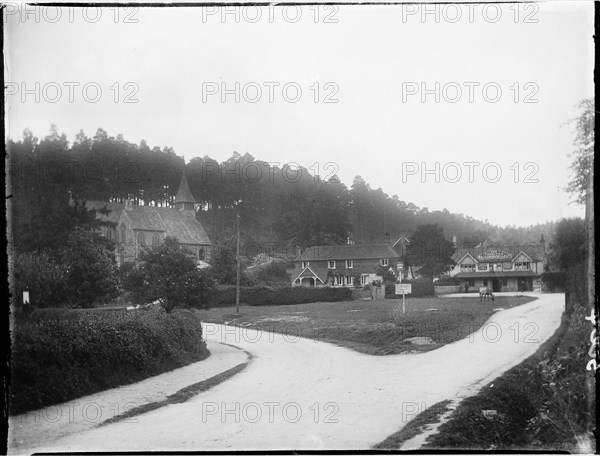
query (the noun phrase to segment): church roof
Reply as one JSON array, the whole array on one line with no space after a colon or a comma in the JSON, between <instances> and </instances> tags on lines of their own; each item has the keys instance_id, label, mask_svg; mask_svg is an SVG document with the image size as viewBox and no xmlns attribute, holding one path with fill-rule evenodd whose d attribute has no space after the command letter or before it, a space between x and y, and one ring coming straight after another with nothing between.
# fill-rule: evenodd
<instances>
[{"instance_id":1,"label":"church roof","mask_svg":"<svg viewBox=\"0 0 600 456\"><path fill-rule=\"evenodd\" d=\"M182 203L197 203L191 192L184 173L183 173L178 191L174 200L173 204Z\"/></svg>"},{"instance_id":2,"label":"church roof","mask_svg":"<svg viewBox=\"0 0 600 456\"><path fill-rule=\"evenodd\" d=\"M165 232L167 236L173 236L180 244L212 244L206 232L200 223L193 217L188 216L182 212L176 209L165 207L139 206L133 206L131 210L122 211L129 220L131 228L136 230Z\"/></svg>"}]
</instances>

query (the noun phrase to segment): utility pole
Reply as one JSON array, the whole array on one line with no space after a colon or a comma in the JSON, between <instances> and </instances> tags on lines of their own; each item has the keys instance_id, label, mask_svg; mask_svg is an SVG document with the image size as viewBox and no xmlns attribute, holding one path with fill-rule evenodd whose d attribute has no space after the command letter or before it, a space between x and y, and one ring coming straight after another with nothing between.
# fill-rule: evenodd
<instances>
[{"instance_id":1,"label":"utility pole","mask_svg":"<svg viewBox=\"0 0 600 456\"><path fill-rule=\"evenodd\" d=\"M236 315L239 315L239 310L240 288L240 221L239 210L236 215L237 231L236 259L236 291Z\"/></svg>"}]
</instances>

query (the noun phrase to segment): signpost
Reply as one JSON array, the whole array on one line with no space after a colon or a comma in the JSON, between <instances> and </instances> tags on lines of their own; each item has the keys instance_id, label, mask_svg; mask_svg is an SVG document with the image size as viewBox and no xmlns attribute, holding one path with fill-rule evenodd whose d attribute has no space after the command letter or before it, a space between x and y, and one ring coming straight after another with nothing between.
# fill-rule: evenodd
<instances>
[{"instance_id":1,"label":"signpost","mask_svg":"<svg viewBox=\"0 0 600 456\"><path fill-rule=\"evenodd\" d=\"M405 295L407 294L411 294L412 290L411 284L406 284L399 283L395 284L395 294L397 295L402 294L402 304L403 314L404 316L406 310L405 303Z\"/></svg>"}]
</instances>

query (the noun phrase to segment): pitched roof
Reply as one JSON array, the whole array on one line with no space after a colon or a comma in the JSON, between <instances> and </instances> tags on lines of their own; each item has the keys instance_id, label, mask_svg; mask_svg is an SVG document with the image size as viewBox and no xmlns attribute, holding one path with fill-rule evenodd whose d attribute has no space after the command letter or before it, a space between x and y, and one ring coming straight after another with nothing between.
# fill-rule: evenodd
<instances>
[{"instance_id":1,"label":"pitched roof","mask_svg":"<svg viewBox=\"0 0 600 456\"><path fill-rule=\"evenodd\" d=\"M462 279L483 278L496 277L500 278L505 277L537 277L541 275L541 273L536 273L533 271L489 271L485 272L461 272L452 277Z\"/></svg>"},{"instance_id":2,"label":"pitched roof","mask_svg":"<svg viewBox=\"0 0 600 456\"><path fill-rule=\"evenodd\" d=\"M121 212L124 209L125 205L124 203L117 203L98 201L90 200L85 201L86 209L91 210L93 209L97 211L96 216L103 221L114 222L115 224L118 220ZM98 212L103 209L106 209L110 212L106 215Z\"/></svg>"},{"instance_id":3,"label":"pitched roof","mask_svg":"<svg viewBox=\"0 0 600 456\"><path fill-rule=\"evenodd\" d=\"M182 177L178 191L174 200L173 204L188 202L189 203L196 203L195 199L191 192L184 173Z\"/></svg>"},{"instance_id":4,"label":"pitched roof","mask_svg":"<svg viewBox=\"0 0 600 456\"><path fill-rule=\"evenodd\" d=\"M315 264L317 265L310 265L307 267L303 268L298 265L295 267L291 275L292 281L293 282L299 278L308 277L313 277L315 276L320 279L323 283L327 282L327 275L328 270L326 266Z\"/></svg>"},{"instance_id":5,"label":"pitched roof","mask_svg":"<svg viewBox=\"0 0 600 456\"><path fill-rule=\"evenodd\" d=\"M461 259L468 253L474 257L479 262L495 262L512 261L522 252L526 253L533 261L546 261L546 252L543 244L531 243L524 244L504 245L489 243L481 244L475 247L469 246L458 246L452 258L457 262Z\"/></svg>"},{"instance_id":6,"label":"pitched roof","mask_svg":"<svg viewBox=\"0 0 600 456\"><path fill-rule=\"evenodd\" d=\"M345 244L341 245L335 245L315 246L307 248L295 261L314 261L337 260L353 259L354 260L365 259L398 258L399 256L389 245L385 244L355 245L353 244Z\"/></svg>"},{"instance_id":7,"label":"pitched roof","mask_svg":"<svg viewBox=\"0 0 600 456\"><path fill-rule=\"evenodd\" d=\"M146 231L156 231L165 232L167 236L175 237L180 244L204 244L209 245L211 242L202 225L193 217L188 216L184 213L176 209L164 207L140 206L133 206L131 210L123 211L124 215L128 218L132 229Z\"/></svg>"},{"instance_id":8,"label":"pitched roof","mask_svg":"<svg viewBox=\"0 0 600 456\"><path fill-rule=\"evenodd\" d=\"M167 235L175 237L179 243L186 244L211 244L209 237L201 224L193 217L188 216L178 210L170 208L156 208L164 224Z\"/></svg>"}]
</instances>

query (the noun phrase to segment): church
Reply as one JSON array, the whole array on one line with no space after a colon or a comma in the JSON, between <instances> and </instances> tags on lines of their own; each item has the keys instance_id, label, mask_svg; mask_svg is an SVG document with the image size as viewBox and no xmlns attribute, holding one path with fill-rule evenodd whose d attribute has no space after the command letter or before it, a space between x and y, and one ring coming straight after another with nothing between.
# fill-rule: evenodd
<instances>
[{"instance_id":1,"label":"church","mask_svg":"<svg viewBox=\"0 0 600 456\"><path fill-rule=\"evenodd\" d=\"M115 256L118 265L128 262L136 262L144 246L152 246L159 245L167 236L173 237L184 247L194 255L200 265L206 265L210 258L213 246L201 223L197 220L195 211L196 201L190 190L185 174L183 174L178 191L171 207L162 207L134 205L130 199L122 203L95 201L86 201L86 208L98 211L104 209L109 210L108 214L97 213L97 217L104 221L111 222L111 226L103 226L100 233L107 238L115 242Z\"/></svg>"}]
</instances>

